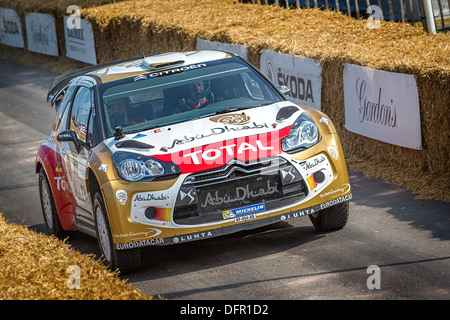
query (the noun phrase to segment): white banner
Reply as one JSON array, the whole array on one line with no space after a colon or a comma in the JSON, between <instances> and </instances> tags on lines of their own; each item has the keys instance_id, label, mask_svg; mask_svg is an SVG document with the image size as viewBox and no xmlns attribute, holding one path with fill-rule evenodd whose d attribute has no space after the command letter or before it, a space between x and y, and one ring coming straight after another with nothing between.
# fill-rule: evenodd
<instances>
[{"instance_id":1,"label":"white banner","mask_svg":"<svg viewBox=\"0 0 450 320\"><path fill-rule=\"evenodd\" d=\"M351 64L345 64L343 76L345 108L345 127L350 131L373 139L404 147L422 150L421 139L420 112L418 91L415 79L412 75L376 70Z\"/></svg>"},{"instance_id":2,"label":"white banner","mask_svg":"<svg viewBox=\"0 0 450 320\"><path fill-rule=\"evenodd\" d=\"M76 24L67 21L73 17L64 16L64 29L66 49L66 56L72 59L92 64L97 64L96 55L94 37L92 25L89 21L79 18Z\"/></svg>"},{"instance_id":3,"label":"white banner","mask_svg":"<svg viewBox=\"0 0 450 320\"><path fill-rule=\"evenodd\" d=\"M0 43L13 47L24 48L24 44L21 21L19 17L13 9L5 8L0 8Z\"/></svg>"},{"instance_id":4,"label":"white banner","mask_svg":"<svg viewBox=\"0 0 450 320\"><path fill-rule=\"evenodd\" d=\"M53 16L49 14L35 13L29 13L25 15L25 19L27 38L28 50L31 51L47 55L58 56L58 49L56 31L55 25L55 21Z\"/></svg>"},{"instance_id":5,"label":"white banner","mask_svg":"<svg viewBox=\"0 0 450 320\"><path fill-rule=\"evenodd\" d=\"M234 45L226 43L216 42L206 40L198 38L197 39L197 50L221 50L231 52L237 55L246 60L247 58L247 50L245 46L243 45Z\"/></svg>"},{"instance_id":6,"label":"white banner","mask_svg":"<svg viewBox=\"0 0 450 320\"><path fill-rule=\"evenodd\" d=\"M263 50L260 61L260 69L272 82L276 86L284 85L290 88L290 93L287 98L297 104L313 107L319 110L321 109L321 87L322 83L321 74L322 69L317 61L313 59L289 55L267 50Z\"/></svg>"}]
</instances>

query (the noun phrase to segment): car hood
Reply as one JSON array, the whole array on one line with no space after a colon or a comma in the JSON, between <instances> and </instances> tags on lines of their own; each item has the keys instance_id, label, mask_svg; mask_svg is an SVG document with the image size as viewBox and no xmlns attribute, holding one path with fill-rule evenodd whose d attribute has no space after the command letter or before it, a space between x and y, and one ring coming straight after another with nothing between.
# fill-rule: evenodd
<instances>
[{"instance_id":1,"label":"car hood","mask_svg":"<svg viewBox=\"0 0 450 320\"><path fill-rule=\"evenodd\" d=\"M187 172L197 171L205 166L209 168L220 167L232 160L250 161L274 156L281 153L280 139L288 135L290 129L297 118L304 110L290 102L286 101L265 106L242 110L184 122L126 135L125 137L119 140L112 138L105 142L113 153L119 151L132 152L154 157L163 161L171 161L179 165L182 171Z\"/></svg>"}]
</instances>

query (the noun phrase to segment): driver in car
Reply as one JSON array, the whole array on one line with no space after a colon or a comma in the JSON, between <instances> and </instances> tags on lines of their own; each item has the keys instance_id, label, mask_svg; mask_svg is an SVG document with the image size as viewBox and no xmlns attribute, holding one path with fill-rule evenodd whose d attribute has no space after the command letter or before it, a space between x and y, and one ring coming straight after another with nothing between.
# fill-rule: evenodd
<instances>
[{"instance_id":1,"label":"driver in car","mask_svg":"<svg viewBox=\"0 0 450 320\"><path fill-rule=\"evenodd\" d=\"M129 113L130 106L129 99L126 97L110 101L108 105L108 115L110 120L111 128L115 128L119 126L124 127L130 124L128 113Z\"/></svg>"},{"instance_id":2,"label":"driver in car","mask_svg":"<svg viewBox=\"0 0 450 320\"><path fill-rule=\"evenodd\" d=\"M188 97L180 100L177 108L174 109L175 113L179 113L187 111L194 110L205 107L210 104L215 103L216 99L211 89L211 85L209 80L205 81L201 81L187 85ZM216 100L221 100L220 98Z\"/></svg>"}]
</instances>

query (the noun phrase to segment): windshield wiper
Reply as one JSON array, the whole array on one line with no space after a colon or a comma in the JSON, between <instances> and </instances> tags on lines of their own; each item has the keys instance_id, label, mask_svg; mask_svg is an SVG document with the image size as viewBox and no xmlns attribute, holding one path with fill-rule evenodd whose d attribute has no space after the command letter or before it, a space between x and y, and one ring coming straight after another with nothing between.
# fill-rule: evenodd
<instances>
[{"instance_id":1,"label":"windshield wiper","mask_svg":"<svg viewBox=\"0 0 450 320\"><path fill-rule=\"evenodd\" d=\"M162 126L160 125L156 125L152 126L146 127L142 129L129 130L128 132L128 130L122 133L128 134L132 134L153 129L160 127Z\"/></svg>"},{"instance_id":2,"label":"windshield wiper","mask_svg":"<svg viewBox=\"0 0 450 320\"><path fill-rule=\"evenodd\" d=\"M234 107L224 108L217 111L213 114L219 115L217 114L223 114L229 112L237 111L251 108L257 106L251 106L247 107Z\"/></svg>"}]
</instances>

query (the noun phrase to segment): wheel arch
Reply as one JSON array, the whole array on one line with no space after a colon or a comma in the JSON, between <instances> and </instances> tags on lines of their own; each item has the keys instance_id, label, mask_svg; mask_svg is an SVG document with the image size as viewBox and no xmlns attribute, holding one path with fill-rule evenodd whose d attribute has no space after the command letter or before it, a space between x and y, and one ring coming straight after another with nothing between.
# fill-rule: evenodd
<instances>
[{"instance_id":1,"label":"wheel arch","mask_svg":"<svg viewBox=\"0 0 450 320\"><path fill-rule=\"evenodd\" d=\"M100 185L100 183L97 177L91 167L88 168L87 177L87 181L88 191L90 195L92 203L94 202L94 197L96 192L102 192Z\"/></svg>"}]
</instances>

